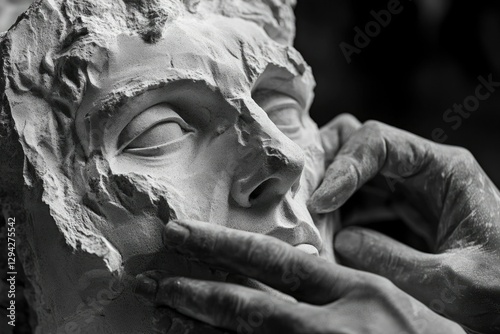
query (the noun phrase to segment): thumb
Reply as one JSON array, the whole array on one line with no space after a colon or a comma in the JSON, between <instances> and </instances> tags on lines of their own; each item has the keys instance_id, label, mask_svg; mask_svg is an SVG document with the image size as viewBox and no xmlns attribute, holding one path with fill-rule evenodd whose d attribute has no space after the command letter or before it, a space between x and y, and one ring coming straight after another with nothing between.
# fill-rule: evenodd
<instances>
[{"instance_id":1,"label":"thumb","mask_svg":"<svg viewBox=\"0 0 500 334\"><path fill-rule=\"evenodd\" d=\"M388 279L401 289L432 308L443 289L443 269L441 255L422 253L382 234L371 230L357 227L342 230L337 235L335 241L335 249L342 263L354 268L380 275Z\"/></svg>"}]
</instances>

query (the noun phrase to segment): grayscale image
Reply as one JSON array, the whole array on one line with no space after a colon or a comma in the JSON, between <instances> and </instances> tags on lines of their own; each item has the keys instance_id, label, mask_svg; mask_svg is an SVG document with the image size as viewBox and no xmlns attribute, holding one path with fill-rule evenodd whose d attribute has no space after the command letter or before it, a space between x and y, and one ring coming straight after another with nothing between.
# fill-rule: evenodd
<instances>
[{"instance_id":1,"label":"grayscale image","mask_svg":"<svg viewBox=\"0 0 500 334\"><path fill-rule=\"evenodd\" d=\"M125 334L142 333L197 334L500 334L500 3L492 1L421 0L0 0L0 334Z\"/></svg>"}]
</instances>

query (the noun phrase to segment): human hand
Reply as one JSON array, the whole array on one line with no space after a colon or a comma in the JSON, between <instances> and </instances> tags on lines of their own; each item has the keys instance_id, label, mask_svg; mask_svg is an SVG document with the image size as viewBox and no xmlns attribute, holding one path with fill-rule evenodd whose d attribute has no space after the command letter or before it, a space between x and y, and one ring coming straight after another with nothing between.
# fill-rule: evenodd
<instances>
[{"instance_id":1,"label":"human hand","mask_svg":"<svg viewBox=\"0 0 500 334\"><path fill-rule=\"evenodd\" d=\"M379 233L361 228L347 228L337 235L335 248L343 263L358 269L371 272L388 278L397 286L441 314L459 323L471 333L500 333L500 193L469 152L462 148L437 144L406 132L381 123L372 121L361 124L350 115L341 115L322 130L324 145L331 163L322 184L313 195L310 202L310 210L317 213L332 212L340 207L359 189L368 181L379 174L399 180L399 185L427 221L429 231L433 231L434 254L419 252Z\"/></svg>"},{"instance_id":2,"label":"human hand","mask_svg":"<svg viewBox=\"0 0 500 334\"><path fill-rule=\"evenodd\" d=\"M397 288L388 280L379 276L350 269L303 252L273 237L235 230L213 224L191 221L168 222L165 231L164 239L168 247L192 259L213 268L254 279L295 298L298 302L287 301L265 292L226 282L216 282L177 277L165 277L163 272L151 272L139 276L140 291L150 291L143 294L160 307L170 307L186 315L214 326L242 333L390 333L398 334L423 333L439 334L464 333L459 326L437 315L422 304Z\"/></svg>"}]
</instances>

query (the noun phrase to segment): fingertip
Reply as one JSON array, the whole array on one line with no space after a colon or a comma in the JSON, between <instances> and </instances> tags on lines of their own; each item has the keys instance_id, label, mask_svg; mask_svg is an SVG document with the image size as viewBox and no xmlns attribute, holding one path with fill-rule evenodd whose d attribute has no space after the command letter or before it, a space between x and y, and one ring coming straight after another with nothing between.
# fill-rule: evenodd
<instances>
[{"instance_id":1,"label":"fingertip","mask_svg":"<svg viewBox=\"0 0 500 334\"><path fill-rule=\"evenodd\" d=\"M311 213L320 214L325 214L330 213L336 210L338 206L334 203L328 203L325 199L320 197L321 198L312 198L308 201L307 205L309 210Z\"/></svg>"},{"instance_id":2,"label":"fingertip","mask_svg":"<svg viewBox=\"0 0 500 334\"><path fill-rule=\"evenodd\" d=\"M362 233L358 230L354 228L349 228L339 232L336 237L334 245L335 249L340 255L351 258L358 254L362 246L362 241L363 237Z\"/></svg>"},{"instance_id":3,"label":"fingertip","mask_svg":"<svg viewBox=\"0 0 500 334\"><path fill-rule=\"evenodd\" d=\"M149 277L144 274L140 274L136 276L136 282L134 292L137 296L144 298L147 301L151 302L155 300L157 289L158 291L158 286L157 282L153 279Z\"/></svg>"},{"instance_id":4,"label":"fingertip","mask_svg":"<svg viewBox=\"0 0 500 334\"><path fill-rule=\"evenodd\" d=\"M176 221L172 221L167 223L163 231L162 238L164 244L168 247L177 247L183 245L186 241L190 235L190 230L186 227L184 222Z\"/></svg>"},{"instance_id":5,"label":"fingertip","mask_svg":"<svg viewBox=\"0 0 500 334\"><path fill-rule=\"evenodd\" d=\"M141 277L146 277L156 281L157 282L166 277L167 276L167 272L166 271L158 270L151 270L144 272L136 276L136 280L137 279Z\"/></svg>"},{"instance_id":6,"label":"fingertip","mask_svg":"<svg viewBox=\"0 0 500 334\"><path fill-rule=\"evenodd\" d=\"M351 167L346 159L338 159L327 169L325 177L321 185L312 195L308 204L311 211L315 213L328 213L336 210L344 204L354 193L357 189L359 184L356 170Z\"/></svg>"},{"instance_id":7,"label":"fingertip","mask_svg":"<svg viewBox=\"0 0 500 334\"><path fill-rule=\"evenodd\" d=\"M325 179L323 183L311 196L307 203L309 210L314 213L321 214L329 213L335 211L340 205L338 196L336 194L338 193L333 183Z\"/></svg>"}]
</instances>

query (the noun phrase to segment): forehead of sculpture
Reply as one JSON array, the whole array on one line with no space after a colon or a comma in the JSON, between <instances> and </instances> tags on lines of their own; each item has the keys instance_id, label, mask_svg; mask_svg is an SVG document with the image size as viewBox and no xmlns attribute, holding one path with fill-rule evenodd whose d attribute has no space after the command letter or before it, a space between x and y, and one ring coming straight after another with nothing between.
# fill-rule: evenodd
<instances>
[{"instance_id":1,"label":"forehead of sculpture","mask_svg":"<svg viewBox=\"0 0 500 334\"><path fill-rule=\"evenodd\" d=\"M164 36L179 26L176 22L186 19L195 26L222 18L239 19L240 22L228 23L226 27L234 35L246 35L247 43L253 33L249 33L248 25L252 24L261 28L260 34L281 45L290 46L294 36L293 0L120 0L114 1L92 0L42 0L35 3L6 37L12 42L11 52L12 67L19 75L32 81L32 86L44 85L42 95L49 96L57 91L58 100L69 98L69 103L75 105L79 103L88 80L92 81L95 72L101 72L107 65L109 50L120 36L136 36L149 44L155 44L164 40ZM213 29L202 31L197 31L198 38L218 36L216 42L227 45L242 39L230 38L225 43L221 31ZM195 40L197 36L193 33L196 29L187 28L183 31L189 35L188 39ZM173 49L164 47L164 52ZM235 47L227 47L230 52ZM169 29L172 24L175 28ZM22 66L15 65L20 62Z\"/></svg>"},{"instance_id":2,"label":"forehead of sculpture","mask_svg":"<svg viewBox=\"0 0 500 334\"><path fill-rule=\"evenodd\" d=\"M199 83L222 96L230 104L234 103L237 110L241 100L249 98L256 90L268 90L294 97L306 110L311 100L314 83L310 70L298 52L291 47L274 41L258 26L245 20L216 15L202 20L190 17L180 17L166 27L161 39L153 44L147 43L137 36L119 35L106 52L106 56L109 60L105 71L101 71L93 80L77 113L80 120L94 114L101 114L105 118L113 114L120 114L122 118L133 117L132 113L119 112L127 109L123 105L135 105L134 110L142 110L134 102L144 100L161 102L187 88L196 96L183 96L190 100L196 99L201 93L194 82ZM207 98L204 103L214 100Z\"/></svg>"},{"instance_id":3,"label":"forehead of sculpture","mask_svg":"<svg viewBox=\"0 0 500 334\"><path fill-rule=\"evenodd\" d=\"M291 47L274 41L264 33L262 29L250 22L235 18L214 16L203 20L189 17L180 18L165 27L160 40L153 44L146 43L136 36L119 35L106 52L108 60L107 70L100 73L99 80L93 80L100 89L109 90L119 89L135 80L142 81L144 85L157 82L184 79L203 80L210 86L226 90L224 95L229 97L242 92L250 92L265 70L271 65L280 70L287 79L302 75L308 67L298 52Z\"/></svg>"},{"instance_id":4,"label":"forehead of sculpture","mask_svg":"<svg viewBox=\"0 0 500 334\"><path fill-rule=\"evenodd\" d=\"M293 9L296 0L118 0L114 1L94 0L51 0L50 5L70 22L69 29L73 25L86 25L101 31L113 34L117 30L130 30L138 33L146 40L153 43L160 38L163 27L180 16L189 15L201 17L214 14L251 21L263 28L270 38L283 44L291 45L295 34L295 21ZM50 2L43 0L39 2Z\"/></svg>"},{"instance_id":5,"label":"forehead of sculpture","mask_svg":"<svg viewBox=\"0 0 500 334\"><path fill-rule=\"evenodd\" d=\"M212 12L220 13L225 16L232 17L237 17L254 22L263 28L269 36L274 40L281 43L291 45L293 41L295 33L295 19L293 10L296 0L218 0L213 1L209 0L203 1L198 0L190 1L188 0L184 2L195 2L200 3L200 8L205 8Z\"/></svg>"}]
</instances>

